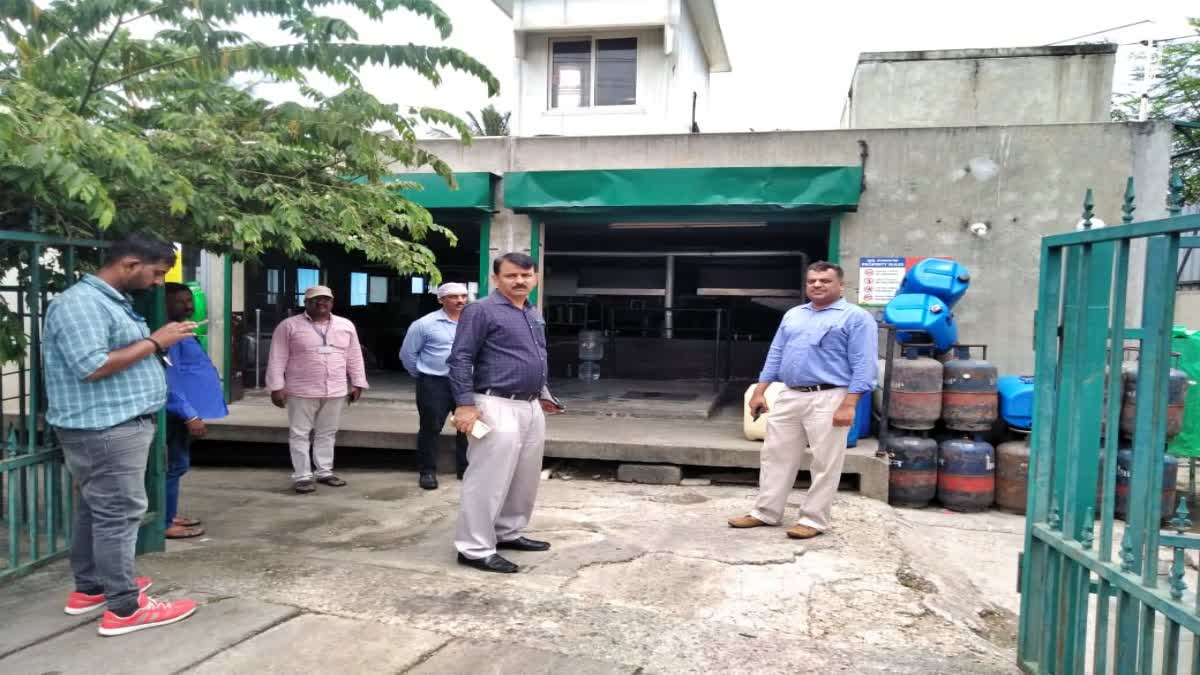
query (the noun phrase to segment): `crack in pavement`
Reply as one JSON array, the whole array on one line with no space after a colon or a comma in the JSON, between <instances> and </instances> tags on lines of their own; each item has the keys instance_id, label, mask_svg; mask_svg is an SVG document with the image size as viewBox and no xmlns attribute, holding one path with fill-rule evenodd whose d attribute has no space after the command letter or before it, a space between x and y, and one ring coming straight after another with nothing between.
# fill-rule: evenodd
<instances>
[{"instance_id":1,"label":"crack in pavement","mask_svg":"<svg viewBox=\"0 0 1200 675\"><path fill-rule=\"evenodd\" d=\"M446 639L443 643L421 654L416 661L409 666L400 671L399 675L403 675L422 665L431 659L457 639L452 637Z\"/></svg>"}]
</instances>

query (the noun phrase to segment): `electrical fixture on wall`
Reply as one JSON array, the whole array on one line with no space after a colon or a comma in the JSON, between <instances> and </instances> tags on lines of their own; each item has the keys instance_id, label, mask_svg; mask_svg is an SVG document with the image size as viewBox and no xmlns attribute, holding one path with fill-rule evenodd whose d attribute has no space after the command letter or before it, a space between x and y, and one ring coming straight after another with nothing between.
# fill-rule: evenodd
<instances>
[{"instance_id":1,"label":"electrical fixture on wall","mask_svg":"<svg viewBox=\"0 0 1200 675\"><path fill-rule=\"evenodd\" d=\"M618 223L610 223L608 227L615 230L672 229L701 229L766 227L768 223L762 222L700 223L640 222L620 222Z\"/></svg>"},{"instance_id":2,"label":"electrical fixture on wall","mask_svg":"<svg viewBox=\"0 0 1200 675\"><path fill-rule=\"evenodd\" d=\"M1089 221L1085 221L1082 219L1078 221L1075 227L1075 231L1083 231L1089 229L1098 229L1106 227L1106 223L1101 219L1097 217L1092 217Z\"/></svg>"},{"instance_id":3,"label":"electrical fixture on wall","mask_svg":"<svg viewBox=\"0 0 1200 675\"><path fill-rule=\"evenodd\" d=\"M972 222L974 223L965 224L965 229L977 238L984 239L988 238L991 229L990 224L983 222Z\"/></svg>"}]
</instances>

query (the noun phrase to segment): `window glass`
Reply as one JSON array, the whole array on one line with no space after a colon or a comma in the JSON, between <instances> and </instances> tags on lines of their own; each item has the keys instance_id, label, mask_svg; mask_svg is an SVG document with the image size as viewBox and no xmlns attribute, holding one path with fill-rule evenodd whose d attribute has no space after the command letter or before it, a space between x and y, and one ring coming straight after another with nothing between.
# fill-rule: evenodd
<instances>
[{"instance_id":1,"label":"window glass","mask_svg":"<svg viewBox=\"0 0 1200 675\"><path fill-rule=\"evenodd\" d=\"M425 292L425 280L421 277L411 277L411 292L414 294L421 294Z\"/></svg>"},{"instance_id":2,"label":"window glass","mask_svg":"<svg viewBox=\"0 0 1200 675\"><path fill-rule=\"evenodd\" d=\"M597 106L616 105L634 105L636 101L637 57L637 38L622 38L618 39L596 39L596 76L595 99Z\"/></svg>"},{"instance_id":3,"label":"window glass","mask_svg":"<svg viewBox=\"0 0 1200 675\"><path fill-rule=\"evenodd\" d=\"M304 291L313 286L320 285L320 273L318 269L306 268L298 268L296 272L296 277L297 281L296 288L296 305L304 305Z\"/></svg>"},{"instance_id":4,"label":"window glass","mask_svg":"<svg viewBox=\"0 0 1200 675\"><path fill-rule=\"evenodd\" d=\"M365 273L351 273L350 278L350 306L366 306L368 299L368 275Z\"/></svg>"},{"instance_id":5,"label":"window glass","mask_svg":"<svg viewBox=\"0 0 1200 675\"><path fill-rule=\"evenodd\" d=\"M370 303L388 303L388 278L380 276L371 276L369 282L369 297L368 299Z\"/></svg>"},{"instance_id":6,"label":"window glass","mask_svg":"<svg viewBox=\"0 0 1200 675\"><path fill-rule=\"evenodd\" d=\"M591 79L591 40L578 40L576 41L557 41L552 44L551 108L562 108L585 107L590 105Z\"/></svg>"}]
</instances>

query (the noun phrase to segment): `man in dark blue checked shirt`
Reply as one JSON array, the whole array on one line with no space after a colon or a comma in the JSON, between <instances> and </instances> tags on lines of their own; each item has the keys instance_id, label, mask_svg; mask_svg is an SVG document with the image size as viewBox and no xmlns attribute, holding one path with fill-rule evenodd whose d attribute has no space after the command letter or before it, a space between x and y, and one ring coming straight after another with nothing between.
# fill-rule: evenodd
<instances>
[{"instance_id":1,"label":"man in dark blue checked shirt","mask_svg":"<svg viewBox=\"0 0 1200 675\"><path fill-rule=\"evenodd\" d=\"M76 585L63 611L77 616L105 608L98 630L101 635L113 636L181 621L196 610L193 600L157 601L144 594L151 580L133 575L137 531L148 504L144 484L149 450L156 429L153 414L163 408L168 394L163 362L167 348L194 334L195 322L171 322L151 334L144 318L135 311L129 294L161 285L176 256L173 246L148 235L134 234L113 244L106 252L105 262L95 275L87 275L49 304L44 324L44 375L48 406L46 422L53 427L63 451L65 461L80 490L72 534L71 564Z\"/></svg>"},{"instance_id":2,"label":"man in dark blue checked shirt","mask_svg":"<svg viewBox=\"0 0 1200 675\"><path fill-rule=\"evenodd\" d=\"M546 387L548 370L544 319L527 298L537 283L536 261L528 255L509 252L494 261L492 281L496 289L490 296L464 307L448 361L452 392L457 406L454 415L456 429L469 435L468 467L464 477L455 540L459 563L492 572L513 573L519 566L497 554L497 548L524 551L548 551L550 544L521 536L532 515L542 464L546 413L553 414L563 411Z\"/></svg>"}]
</instances>

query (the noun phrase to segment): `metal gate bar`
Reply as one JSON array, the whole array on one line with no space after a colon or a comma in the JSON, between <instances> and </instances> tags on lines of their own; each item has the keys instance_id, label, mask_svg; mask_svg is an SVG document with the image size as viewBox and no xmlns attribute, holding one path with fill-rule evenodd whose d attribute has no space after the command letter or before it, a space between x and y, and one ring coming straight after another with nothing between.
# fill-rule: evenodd
<instances>
[{"instance_id":1,"label":"metal gate bar","mask_svg":"<svg viewBox=\"0 0 1200 675\"><path fill-rule=\"evenodd\" d=\"M1185 532L1190 526L1183 503L1172 523L1175 533L1160 533L1171 334L1174 307L1175 267L1182 234L1200 228L1200 216L1178 216L1180 181L1172 179L1171 218L1133 224L1134 196L1132 179L1126 184L1123 225L1043 238L1036 332L1036 398L1025 549L1022 565L1018 664L1032 673L1081 673L1091 664L1090 672L1110 673L1110 647L1116 673L1178 673L1181 632L1192 632L1192 673L1200 670L1200 594L1185 603L1184 550L1200 550L1200 537ZM1141 355L1136 382L1137 405L1132 436L1133 459L1127 514L1118 559L1114 561L1114 512L1122 398L1122 350L1127 339L1140 340ZM1146 240L1141 326L1126 328L1126 301L1132 240ZM1170 548L1171 570L1165 585L1159 579L1159 547ZM1110 645L1110 597L1117 603L1115 641ZM1092 221L1091 190L1084 201L1084 223ZM1161 653L1155 647L1160 615L1163 638ZM1089 624L1093 624L1093 648L1088 655ZM1095 518L1100 520L1099 544L1096 548ZM1097 596L1095 613L1090 610L1091 593ZM1096 514L1098 483L1103 494Z\"/></svg>"}]
</instances>

